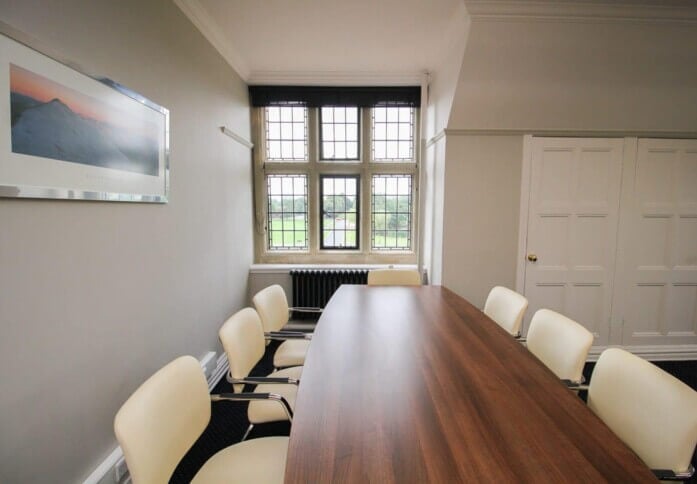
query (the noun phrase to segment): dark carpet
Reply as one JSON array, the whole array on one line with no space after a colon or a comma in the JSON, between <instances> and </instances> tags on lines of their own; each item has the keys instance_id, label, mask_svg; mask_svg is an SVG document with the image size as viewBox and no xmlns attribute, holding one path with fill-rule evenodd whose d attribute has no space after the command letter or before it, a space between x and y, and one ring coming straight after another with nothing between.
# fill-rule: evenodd
<instances>
[{"instance_id":1,"label":"dark carpet","mask_svg":"<svg viewBox=\"0 0 697 484\"><path fill-rule=\"evenodd\" d=\"M236 443L240 442L249 424L247 417L247 402L214 402L212 406L212 415L209 424L204 432L177 467L169 483L178 484L189 483L201 467L212 455L225 448ZM290 424L285 422L256 425L248 437L249 439L267 436L288 436L290 431ZM273 371L272 356L280 342L271 342L267 348L263 358L250 374L253 376L266 376ZM223 377L211 393L233 393L232 385ZM245 391L252 391L253 387L249 386Z\"/></svg>"},{"instance_id":2,"label":"dark carpet","mask_svg":"<svg viewBox=\"0 0 697 484\"><path fill-rule=\"evenodd\" d=\"M237 402L217 402L212 404L212 415L210 423L204 432L177 467L170 481L175 484L189 483L201 466L213 455L223 449L240 441L249 424L247 417L247 403ZM654 363L673 375L697 391L697 361L668 361ZM266 436L288 436L290 431L290 424L285 422L256 425L248 439ZM273 371L272 355L280 342L272 342L267 349L264 357L251 373L255 376L265 376ZM227 393L232 392L232 386L223 378L214 389L212 393ZM584 376L589 382L595 363L587 363L584 369ZM691 484L697 484L697 477L687 481ZM697 455L693 460L693 464L697 467ZM252 391L251 387L245 390ZM586 398L582 393L581 397Z\"/></svg>"}]
</instances>

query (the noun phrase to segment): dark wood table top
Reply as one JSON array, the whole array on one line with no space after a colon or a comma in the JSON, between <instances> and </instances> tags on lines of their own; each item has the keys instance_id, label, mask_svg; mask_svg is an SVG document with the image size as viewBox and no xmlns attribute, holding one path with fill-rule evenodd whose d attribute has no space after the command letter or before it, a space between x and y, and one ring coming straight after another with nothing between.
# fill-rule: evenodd
<instances>
[{"instance_id":1,"label":"dark wood table top","mask_svg":"<svg viewBox=\"0 0 697 484\"><path fill-rule=\"evenodd\" d=\"M657 482L649 468L594 415L576 395L564 387L550 371L513 338L475 307L445 287L375 287L344 285L333 296L320 319L308 353L295 406L285 478L285 483L374 482L386 483L425 482Z\"/></svg>"}]
</instances>

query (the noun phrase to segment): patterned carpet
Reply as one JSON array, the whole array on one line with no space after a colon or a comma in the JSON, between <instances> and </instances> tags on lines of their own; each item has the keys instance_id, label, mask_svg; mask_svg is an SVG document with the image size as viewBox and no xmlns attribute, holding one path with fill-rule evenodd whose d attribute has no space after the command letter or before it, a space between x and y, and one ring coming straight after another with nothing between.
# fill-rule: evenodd
<instances>
[{"instance_id":1,"label":"patterned carpet","mask_svg":"<svg viewBox=\"0 0 697 484\"><path fill-rule=\"evenodd\" d=\"M229 402L217 402L212 405L212 418L207 428L176 469L170 482L177 484L190 482L198 470L205 462L209 458L217 452L240 441L248 426L247 413L247 403ZM657 362L656 364L697 390L697 361L671 361L669 362ZM289 435L290 425L286 422L260 425L256 426L248 438L278 435ZM268 347L263 359L251 373L256 376L265 376L272 371L272 356L279 342L272 342ZM228 393L233 391L231 385L223 378L214 389L213 393ZM595 363L587 363L584 369L584 374L589 381ZM697 484L697 478L693 478L689 483ZM693 457L693 463L697 468L697 460Z\"/></svg>"}]
</instances>

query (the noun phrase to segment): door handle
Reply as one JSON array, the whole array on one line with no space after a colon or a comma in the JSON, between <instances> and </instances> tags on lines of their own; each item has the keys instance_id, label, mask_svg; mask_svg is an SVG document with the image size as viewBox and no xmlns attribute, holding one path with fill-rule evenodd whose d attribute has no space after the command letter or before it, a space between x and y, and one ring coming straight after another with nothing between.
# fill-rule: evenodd
<instances>
[{"instance_id":1,"label":"door handle","mask_svg":"<svg viewBox=\"0 0 697 484\"><path fill-rule=\"evenodd\" d=\"M537 261L537 257L536 254L531 253L527 255L527 257L528 261L533 262L533 263Z\"/></svg>"}]
</instances>

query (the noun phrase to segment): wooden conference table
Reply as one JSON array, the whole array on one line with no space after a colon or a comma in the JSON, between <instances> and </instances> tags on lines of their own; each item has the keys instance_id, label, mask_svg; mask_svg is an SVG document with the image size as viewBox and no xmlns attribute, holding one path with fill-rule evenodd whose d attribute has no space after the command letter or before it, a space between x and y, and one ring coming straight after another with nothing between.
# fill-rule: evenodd
<instances>
[{"instance_id":1,"label":"wooden conference table","mask_svg":"<svg viewBox=\"0 0 697 484\"><path fill-rule=\"evenodd\" d=\"M307 356L296 401L285 478L285 483L374 482L386 483L429 482L656 482L651 471L570 391L563 386L551 372L515 340L474 306L444 287L375 287L344 285L333 296L319 321Z\"/></svg>"}]
</instances>

